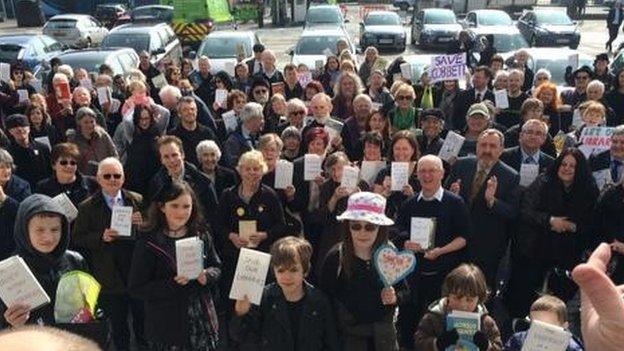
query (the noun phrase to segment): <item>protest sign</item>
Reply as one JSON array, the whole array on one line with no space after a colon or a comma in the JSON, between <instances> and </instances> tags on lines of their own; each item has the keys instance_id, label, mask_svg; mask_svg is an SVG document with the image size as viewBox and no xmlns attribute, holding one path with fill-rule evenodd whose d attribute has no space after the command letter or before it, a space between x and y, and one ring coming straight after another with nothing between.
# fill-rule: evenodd
<instances>
[{"instance_id":1,"label":"protest sign","mask_svg":"<svg viewBox=\"0 0 624 351\"><path fill-rule=\"evenodd\" d=\"M229 299L242 300L247 296L251 303L256 305L260 305L261 300L264 289L266 278L270 263L271 255L261 252L245 248L241 248L236 268L234 278L229 295Z\"/></svg>"},{"instance_id":2,"label":"protest sign","mask_svg":"<svg viewBox=\"0 0 624 351\"><path fill-rule=\"evenodd\" d=\"M460 54L442 55L438 55L433 57L428 71L431 81L434 82L449 80L457 80L461 79L465 76L466 68L466 57L465 53L458 53Z\"/></svg>"}]
</instances>

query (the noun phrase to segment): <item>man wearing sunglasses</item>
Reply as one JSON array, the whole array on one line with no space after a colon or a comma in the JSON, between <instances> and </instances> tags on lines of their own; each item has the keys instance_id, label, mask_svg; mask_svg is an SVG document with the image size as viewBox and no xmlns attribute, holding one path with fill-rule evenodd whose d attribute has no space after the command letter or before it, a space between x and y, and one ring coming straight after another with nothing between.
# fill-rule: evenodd
<instances>
[{"instance_id":1,"label":"man wearing sunglasses","mask_svg":"<svg viewBox=\"0 0 624 351\"><path fill-rule=\"evenodd\" d=\"M142 217L139 211L143 203L141 194L122 189L125 179L123 167L118 159L110 157L103 160L99 163L97 173L97 181L100 186L101 190L88 198L78 206L79 213L74 223L71 246L83 253L87 259L91 272L102 287L98 303L111 321L113 342L117 350L130 350L129 314L132 313L133 329L138 346L146 346L143 330L144 313L141 301L131 298L127 291L127 280L135 241L133 237L120 237L117 231L110 228L112 209L116 206L129 206L133 207L132 224L139 225L142 221Z\"/></svg>"}]
</instances>

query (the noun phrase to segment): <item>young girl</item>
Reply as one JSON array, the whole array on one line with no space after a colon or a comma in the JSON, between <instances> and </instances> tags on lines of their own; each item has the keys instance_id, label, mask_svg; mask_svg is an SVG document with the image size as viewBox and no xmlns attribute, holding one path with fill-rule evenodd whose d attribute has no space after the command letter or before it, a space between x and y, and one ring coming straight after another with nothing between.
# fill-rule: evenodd
<instances>
[{"instance_id":1,"label":"young girl","mask_svg":"<svg viewBox=\"0 0 624 351\"><path fill-rule=\"evenodd\" d=\"M129 287L131 294L144 301L146 313L145 318L145 335L150 344L150 350L166 351L216 350L218 336L218 325L212 293L221 274L221 262L215 251L210 234L206 230L195 195L187 183L175 181L157 195L149 210L147 224L144 228L146 232L136 244L129 279ZM178 239L197 237L203 241L204 270L197 278L177 275L175 246Z\"/></svg>"},{"instance_id":2,"label":"young girl","mask_svg":"<svg viewBox=\"0 0 624 351\"><path fill-rule=\"evenodd\" d=\"M480 351L491 351L502 350L502 343L500 333L494 319L489 316L488 312L483 304L488 294L486 281L484 275L477 266L470 264L462 264L447 275L442 287L442 298L430 305L428 312L423 317L414 336L416 349L424 351L446 350L446 348L455 345L459 339L456 328L447 332L446 323L446 316L453 311L474 312L479 314L481 327L473 336L473 342Z\"/></svg>"},{"instance_id":3,"label":"young girl","mask_svg":"<svg viewBox=\"0 0 624 351\"><path fill-rule=\"evenodd\" d=\"M392 220L385 215L386 200L380 195L368 192L358 192L349 197L346 211L336 219L344 222L346 236L343 241L329 252L322 267L321 287L332 299L337 319L341 349L348 351L398 351L397 337L394 322L396 307L407 295L403 284L396 287L385 287L372 263L374 253L380 246L388 243L388 233L386 227L393 224Z\"/></svg>"}]
</instances>

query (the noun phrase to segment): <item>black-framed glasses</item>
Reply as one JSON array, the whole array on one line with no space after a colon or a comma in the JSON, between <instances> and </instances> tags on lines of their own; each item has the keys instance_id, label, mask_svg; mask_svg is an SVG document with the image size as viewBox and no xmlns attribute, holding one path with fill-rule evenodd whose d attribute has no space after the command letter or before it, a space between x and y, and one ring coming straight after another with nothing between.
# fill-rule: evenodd
<instances>
[{"instance_id":1,"label":"black-framed glasses","mask_svg":"<svg viewBox=\"0 0 624 351\"><path fill-rule=\"evenodd\" d=\"M405 100L410 100L413 98L410 96L406 96L406 95L404 96L397 96L396 100L398 101Z\"/></svg>"},{"instance_id":2,"label":"black-framed glasses","mask_svg":"<svg viewBox=\"0 0 624 351\"><path fill-rule=\"evenodd\" d=\"M297 111L295 111L291 112L291 115L304 115L305 113L305 111L301 110Z\"/></svg>"},{"instance_id":3,"label":"black-framed glasses","mask_svg":"<svg viewBox=\"0 0 624 351\"><path fill-rule=\"evenodd\" d=\"M117 180L118 180L122 178L122 175L120 174L104 174L103 173L102 178L106 180L111 180L109 179L113 178Z\"/></svg>"},{"instance_id":4,"label":"black-framed glasses","mask_svg":"<svg viewBox=\"0 0 624 351\"><path fill-rule=\"evenodd\" d=\"M77 165L77 162L73 160L61 160L59 161L58 161L61 166L65 166L69 165L73 166Z\"/></svg>"},{"instance_id":5,"label":"black-framed glasses","mask_svg":"<svg viewBox=\"0 0 624 351\"><path fill-rule=\"evenodd\" d=\"M360 223L353 223L351 224L350 225L350 229L353 231L360 231L363 229L368 232L376 231L377 225L370 223L363 225Z\"/></svg>"}]
</instances>

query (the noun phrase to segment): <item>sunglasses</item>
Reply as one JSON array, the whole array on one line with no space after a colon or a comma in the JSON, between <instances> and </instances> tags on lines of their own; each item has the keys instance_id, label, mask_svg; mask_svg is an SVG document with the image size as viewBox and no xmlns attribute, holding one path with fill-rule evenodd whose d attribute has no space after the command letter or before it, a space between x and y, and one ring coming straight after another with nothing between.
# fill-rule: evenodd
<instances>
[{"instance_id":1,"label":"sunglasses","mask_svg":"<svg viewBox=\"0 0 624 351\"><path fill-rule=\"evenodd\" d=\"M413 98L410 96L399 96L395 99L399 101L404 100L410 100Z\"/></svg>"},{"instance_id":2,"label":"sunglasses","mask_svg":"<svg viewBox=\"0 0 624 351\"><path fill-rule=\"evenodd\" d=\"M77 165L77 162L73 160L61 160L59 161L58 161L61 166L65 166L69 165L73 166Z\"/></svg>"},{"instance_id":3,"label":"sunglasses","mask_svg":"<svg viewBox=\"0 0 624 351\"><path fill-rule=\"evenodd\" d=\"M291 115L304 115L305 113L305 111L301 110L297 111L295 111L291 112Z\"/></svg>"},{"instance_id":4,"label":"sunglasses","mask_svg":"<svg viewBox=\"0 0 624 351\"><path fill-rule=\"evenodd\" d=\"M106 180L111 180L109 179L113 178L117 180L118 180L122 178L122 175L120 174L104 174L103 173L102 178Z\"/></svg>"},{"instance_id":5,"label":"sunglasses","mask_svg":"<svg viewBox=\"0 0 624 351\"><path fill-rule=\"evenodd\" d=\"M377 226L377 225L369 223L363 225L359 223L354 223L350 224L350 229L353 231L360 231L363 229L368 232L372 232L376 230Z\"/></svg>"}]
</instances>

